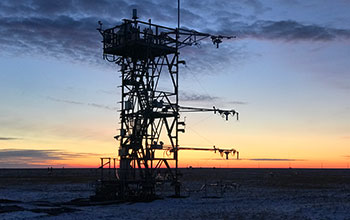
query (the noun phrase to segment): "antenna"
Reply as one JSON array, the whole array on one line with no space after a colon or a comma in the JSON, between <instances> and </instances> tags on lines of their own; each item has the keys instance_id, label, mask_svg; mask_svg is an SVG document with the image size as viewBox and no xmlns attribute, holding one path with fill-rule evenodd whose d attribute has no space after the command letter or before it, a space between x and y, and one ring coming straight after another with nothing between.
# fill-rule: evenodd
<instances>
[{"instance_id":1,"label":"antenna","mask_svg":"<svg viewBox=\"0 0 350 220\"><path fill-rule=\"evenodd\" d=\"M136 20L137 18L138 20L137 13L137 9L133 9L133 14L132 19Z\"/></svg>"},{"instance_id":2,"label":"antenna","mask_svg":"<svg viewBox=\"0 0 350 220\"><path fill-rule=\"evenodd\" d=\"M180 29L180 0L178 0L178 29Z\"/></svg>"}]
</instances>

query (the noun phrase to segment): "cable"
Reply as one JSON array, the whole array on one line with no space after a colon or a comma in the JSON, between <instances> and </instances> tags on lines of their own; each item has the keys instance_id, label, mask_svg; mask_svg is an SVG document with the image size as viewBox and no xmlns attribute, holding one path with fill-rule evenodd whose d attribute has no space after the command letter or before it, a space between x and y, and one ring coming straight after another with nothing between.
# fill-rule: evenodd
<instances>
[{"instance_id":1,"label":"cable","mask_svg":"<svg viewBox=\"0 0 350 220\"><path fill-rule=\"evenodd\" d=\"M193 72L191 68L187 66L185 67L190 70L188 71L193 74L188 74L191 75L194 79L194 81L196 81L200 87L201 87L205 94L206 95L209 97L211 97L211 96L205 88L200 82L200 81ZM218 106L216 102L215 101L215 97L212 101L214 102L215 106Z\"/></svg>"},{"instance_id":2,"label":"cable","mask_svg":"<svg viewBox=\"0 0 350 220\"><path fill-rule=\"evenodd\" d=\"M212 145L214 146L215 144L210 140L203 136L197 132L192 128L188 126L186 126L200 137L207 141L208 142Z\"/></svg>"},{"instance_id":3,"label":"cable","mask_svg":"<svg viewBox=\"0 0 350 220\"><path fill-rule=\"evenodd\" d=\"M214 116L211 114L210 113L207 117L203 117L203 119L201 119L193 124L191 125L194 126L195 126L207 120L212 117Z\"/></svg>"}]
</instances>

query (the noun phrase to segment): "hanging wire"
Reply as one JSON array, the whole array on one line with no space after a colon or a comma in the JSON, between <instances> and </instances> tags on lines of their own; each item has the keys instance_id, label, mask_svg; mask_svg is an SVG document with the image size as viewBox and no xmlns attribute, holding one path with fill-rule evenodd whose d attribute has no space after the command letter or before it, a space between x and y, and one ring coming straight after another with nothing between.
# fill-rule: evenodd
<instances>
[{"instance_id":1,"label":"hanging wire","mask_svg":"<svg viewBox=\"0 0 350 220\"><path fill-rule=\"evenodd\" d=\"M194 123L192 123L192 126L195 126L202 123L203 122L204 122L210 118L215 117L211 114L207 114L209 115L206 117L201 118L201 119Z\"/></svg>"},{"instance_id":2,"label":"hanging wire","mask_svg":"<svg viewBox=\"0 0 350 220\"><path fill-rule=\"evenodd\" d=\"M201 83L199 79L197 78L195 73L193 72L191 67L188 67L186 64L186 68L190 71L188 72L193 73L188 75L191 75L196 83L198 83L198 84L201 88L205 94L206 95L209 97L211 97L211 95L209 93ZM212 100L215 106L218 106L216 102L215 103L215 99Z\"/></svg>"},{"instance_id":3,"label":"hanging wire","mask_svg":"<svg viewBox=\"0 0 350 220\"><path fill-rule=\"evenodd\" d=\"M200 133L196 131L192 128L187 125L188 128L200 137L207 141L209 143L214 146L215 145L214 142L213 142L207 138L200 134L198 134Z\"/></svg>"}]
</instances>

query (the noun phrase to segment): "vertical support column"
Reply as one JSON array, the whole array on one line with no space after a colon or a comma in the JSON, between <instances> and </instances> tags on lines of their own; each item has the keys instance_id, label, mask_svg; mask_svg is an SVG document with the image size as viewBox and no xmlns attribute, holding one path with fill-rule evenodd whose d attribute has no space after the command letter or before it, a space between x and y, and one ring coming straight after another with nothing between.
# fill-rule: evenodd
<instances>
[{"instance_id":1,"label":"vertical support column","mask_svg":"<svg viewBox=\"0 0 350 220\"><path fill-rule=\"evenodd\" d=\"M101 167L100 165L101 171L101 180L103 180L103 158L100 158L101 162Z\"/></svg>"},{"instance_id":2,"label":"vertical support column","mask_svg":"<svg viewBox=\"0 0 350 220\"><path fill-rule=\"evenodd\" d=\"M113 178L117 177L116 168L116 160L115 162L116 158L113 158L113 175L114 177Z\"/></svg>"},{"instance_id":3,"label":"vertical support column","mask_svg":"<svg viewBox=\"0 0 350 220\"><path fill-rule=\"evenodd\" d=\"M125 119L125 87L124 89L125 83L125 70L126 66L124 56L120 59L122 60L121 65L122 82L121 85L121 109L120 114L121 124L120 137L120 141L119 152L118 152L120 160L119 165L120 183L120 192L122 197L126 196L125 195L127 176L127 160L124 154L126 150L124 145L125 137L124 127Z\"/></svg>"},{"instance_id":4,"label":"vertical support column","mask_svg":"<svg viewBox=\"0 0 350 220\"><path fill-rule=\"evenodd\" d=\"M179 92L178 87L179 77L178 72L179 74L179 68L178 64L179 58L179 39L180 19L180 0L178 0L178 25L176 33L176 54L175 52L176 59L175 57L176 78L175 89L176 99L175 128L175 134L176 138L175 143L175 149L174 153L175 161L175 196L178 197L180 196L180 183L178 177L179 177L178 168L178 145L179 147L178 138L178 129L179 109L179 102L178 104L179 98Z\"/></svg>"},{"instance_id":5,"label":"vertical support column","mask_svg":"<svg viewBox=\"0 0 350 220\"><path fill-rule=\"evenodd\" d=\"M108 171L108 178L110 181L111 177L111 158L108 158L108 166L109 164Z\"/></svg>"}]
</instances>

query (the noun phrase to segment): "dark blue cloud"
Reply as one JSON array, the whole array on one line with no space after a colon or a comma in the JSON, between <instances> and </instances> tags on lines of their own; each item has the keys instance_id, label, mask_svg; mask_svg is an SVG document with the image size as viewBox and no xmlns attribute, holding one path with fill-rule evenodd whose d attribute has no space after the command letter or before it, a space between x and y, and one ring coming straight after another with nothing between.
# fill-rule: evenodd
<instances>
[{"instance_id":1,"label":"dark blue cloud","mask_svg":"<svg viewBox=\"0 0 350 220\"><path fill-rule=\"evenodd\" d=\"M261 39L269 39L273 40L277 39L287 41L328 41L333 40L337 38L343 38L350 39L350 30L344 29L339 29L328 27L324 27L316 25L310 24L305 24L299 23L295 21L289 20L285 21L257 21L252 24L247 24L241 23L236 25L239 27L236 31L238 38L245 38L249 37Z\"/></svg>"},{"instance_id":2,"label":"dark blue cloud","mask_svg":"<svg viewBox=\"0 0 350 220\"><path fill-rule=\"evenodd\" d=\"M99 1L87 0L67 0L63 1L29 0L2 0L0 4L0 48L3 53L19 55L24 54L39 54L56 58L83 61L91 63L103 63L101 56L101 38L96 30L97 21L101 20L105 27L110 27L120 22L122 18L130 18L132 8L138 8L141 19L146 20L150 17L154 21L168 25L176 26L176 2L168 0L158 2L149 0L144 1L104 0ZM350 39L350 30L319 26L312 24L303 24L292 20L280 21L252 20L247 23L247 16L241 13L243 9L250 8L253 12L249 16L260 14L269 9L263 5L261 1L253 0L242 0L233 2L229 1L225 2L210 1L202 2L187 1L182 4L182 23L183 27L195 28L201 31L207 31L232 35L236 35L238 39L253 38L271 40L296 41L328 41L340 38ZM224 48L219 56L212 62L227 62L227 54L232 54L240 48L234 48L228 49ZM211 58L213 52L208 52ZM183 55L189 54L184 50ZM205 59L205 63L211 63Z\"/></svg>"}]
</instances>

